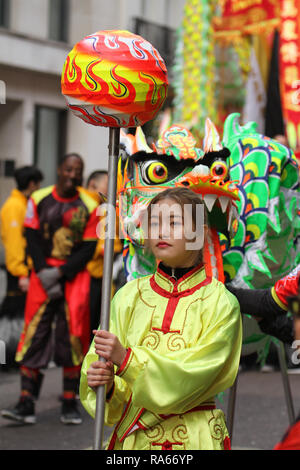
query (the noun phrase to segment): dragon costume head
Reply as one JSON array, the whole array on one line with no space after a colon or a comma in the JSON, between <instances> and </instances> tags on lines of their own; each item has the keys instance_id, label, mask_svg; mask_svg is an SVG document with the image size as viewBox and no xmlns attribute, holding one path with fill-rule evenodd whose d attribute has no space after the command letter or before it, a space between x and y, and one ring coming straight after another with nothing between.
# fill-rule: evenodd
<instances>
[{"instance_id":1,"label":"dragon costume head","mask_svg":"<svg viewBox=\"0 0 300 470\"><path fill-rule=\"evenodd\" d=\"M124 150L119 162L119 197L120 219L126 235L123 252L125 272L128 280L152 273L156 267L155 260L144 253L142 232L140 223L141 215L151 200L159 191L178 186L188 187L201 195L207 207L210 230L205 252L205 260L211 267L213 274L220 279L240 287L263 288L272 286L276 280L287 274L300 262L299 173L297 161L292 151L278 142L258 133L254 121L243 126L239 125L239 113L228 115L225 122L222 141L210 120L206 120L206 131L202 149L196 147L195 139L187 129L174 125L164 131L158 142L150 149L141 128L137 128L136 135L122 134L121 141Z\"/></svg>"},{"instance_id":2,"label":"dragon costume head","mask_svg":"<svg viewBox=\"0 0 300 470\"><path fill-rule=\"evenodd\" d=\"M119 182L118 186L120 218L126 239L124 257L127 274L132 273L131 261L136 253L143 248L144 241L141 223L141 217L153 197L160 192L170 187L186 187L197 193L202 199L206 205L210 230L205 249L208 262L214 275L222 278L221 254L217 235L218 231L228 238L232 235L234 228L237 229L236 213L236 202L239 198L236 185L229 178L229 169L227 163L227 159L230 154L228 149L222 147L215 126L208 118L206 124L206 131L203 150L196 147L196 141L187 129L178 125L173 125L164 131L160 139L154 144L152 149L147 145L146 140L141 128L137 128L135 136L122 133L121 138L121 144L125 151L119 162ZM139 275L137 270L132 277Z\"/></svg>"}]
</instances>

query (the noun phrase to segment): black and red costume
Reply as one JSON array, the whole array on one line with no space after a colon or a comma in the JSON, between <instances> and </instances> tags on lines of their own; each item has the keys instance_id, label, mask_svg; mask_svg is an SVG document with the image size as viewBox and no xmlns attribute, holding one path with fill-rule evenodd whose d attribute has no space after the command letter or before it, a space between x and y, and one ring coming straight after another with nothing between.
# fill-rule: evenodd
<instances>
[{"instance_id":1,"label":"black and red costume","mask_svg":"<svg viewBox=\"0 0 300 470\"><path fill-rule=\"evenodd\" d=\"M76 392L82 360L88 349L90 340L89 307L90 276L85 266L92 257L96 246L97 238L96 232L97 220L96 213L97 203L79 188L74 197L66 199L59 196L54 185L35 192L29 199L25 221L26 235L29 253L32 258L34 268L31 274L29 289L26 302L24 327L17 350L16 359L21 365L22 385L22 395L37 395L40 369L46 367L51 359L64 368L64 398L73 397ZM52 299L42 285L39 275L42 269L58 266L62 275L59 280L62 296Z\"/></svg>"}]
</instances>

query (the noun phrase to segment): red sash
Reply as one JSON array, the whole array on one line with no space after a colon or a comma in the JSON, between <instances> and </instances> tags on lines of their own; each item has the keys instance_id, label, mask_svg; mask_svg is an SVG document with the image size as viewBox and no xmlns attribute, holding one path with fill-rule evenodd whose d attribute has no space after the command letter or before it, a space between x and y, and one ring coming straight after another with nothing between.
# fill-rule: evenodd
<instances>
[{"instance_id":1,"label":"red sash","mask_svg":"<svg viewBox=\"0 0 300 470\"><path fill-rule=\"evenodd\" d=\"M80 340L82 347L82 351L85 356L89 348L90 340L90 276L87 270L83 270L76 275L73 280L65 282L65 301L68 309L67 318L69 325L69 334L76 337ZM36 273L32 270L30 278L30 283L26 301L24 317L24 326L16 352L21 352L25 344L26 334L29 327L40 310L48 301L47 294L42 285ZM50 264L51 260L46 261Z\"/></svg>"}]
</instances>

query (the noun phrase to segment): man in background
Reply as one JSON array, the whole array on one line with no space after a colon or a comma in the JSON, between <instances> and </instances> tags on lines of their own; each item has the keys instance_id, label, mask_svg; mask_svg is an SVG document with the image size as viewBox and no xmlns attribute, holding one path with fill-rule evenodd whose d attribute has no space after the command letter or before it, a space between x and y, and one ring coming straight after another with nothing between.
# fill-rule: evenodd
<instances>
[{"instance_id":1,"label":"man in background","mask_svg":"<svg viewBox=\"0 0 300 470\"><path fill-rule=\"evenodd\" d=\"M16 291L27 292L29 281L29 269L26 251L26 242L24 230L24 222L28 200L32 193L38 189L43 178L41 171L32 166L26 166L16 170L14 175L16 182L17 188L12 190L11 194L4 204L0 212L1 224L1 237L5 252L5 262L8 278L8 291Z\"/></svg>"},{"instance_id":2,"label":"man in background","mask_svg":"<svg viewBox=\"0 0 300 470\"><path fill-rule=\"evenodd\" d=\"M62 378L63 394L61 414L62 424L80 424L82 420L76 402L82 360L88 349L90 341L89 309L90 277L85 265L93 256L97 241L96 229L97 223L96 211L98 206L95 201L81 190L84 163L79 154L67 154L62 159L58 168L58 180L56 185L47 187L34 192L28 202L25 220L26 236L29 252L33 261L33 265L26 302L24 326L17 349L16 359L20 366L21 387L19 401L15 407L2 410L2 416L15 421L30 424L36 423L35 402L39 395L43 376L40 369L46 369L51 359L62 368Z\"/></svg>"}]
</instances>

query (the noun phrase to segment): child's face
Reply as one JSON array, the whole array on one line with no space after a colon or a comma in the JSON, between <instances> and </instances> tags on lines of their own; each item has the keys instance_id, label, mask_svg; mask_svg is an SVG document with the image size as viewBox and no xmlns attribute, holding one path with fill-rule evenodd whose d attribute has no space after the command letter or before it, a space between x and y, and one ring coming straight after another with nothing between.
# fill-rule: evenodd
<instances>
[{"instance_id":1,"label":"child's face","mask_svg":"<svg viewBox=\"0 0 300 470\"><path fill-rule=\"evenodd\" d=\"M104 194L105 196L107 195L108 185L108 175L105 174L100 177L92 179L89 184L87 188L88 190L92 192Z\"/></svg>"},{"instance_id":2,"label":"child's face","mask_svg":"<svg viewBox=\"0 0 300 470\"><path fill-rule=\"evenodd\" d=\"M165 199L151 206L149 234L149 247L156 259L162 261L167 265L171 267L187 267L192 266L197 255L194 251L188 250L186 245L192 240L186 238L187 229L192 228L192 219L191 215L186 215L180 205L173 200L169 199Z\"/></svg>"}]
</instances>

